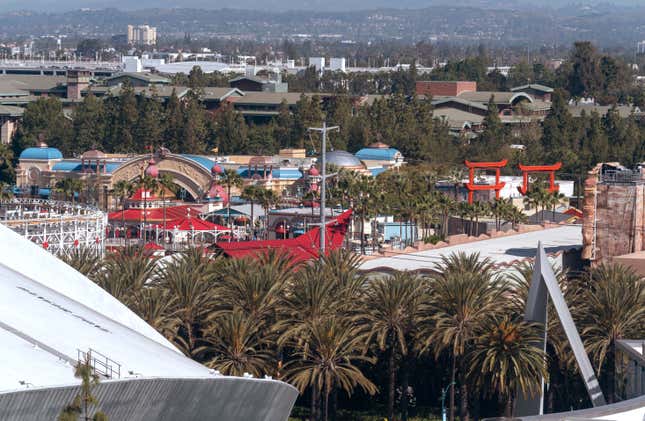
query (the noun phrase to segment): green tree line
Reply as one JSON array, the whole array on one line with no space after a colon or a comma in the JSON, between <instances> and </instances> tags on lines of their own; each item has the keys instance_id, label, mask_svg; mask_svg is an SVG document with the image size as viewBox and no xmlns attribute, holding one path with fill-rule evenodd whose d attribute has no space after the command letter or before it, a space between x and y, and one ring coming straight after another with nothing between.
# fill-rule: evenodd
<instances>
[{"instance_id":1,"label":"green tree line","mask_svg":"<svg viewBox=\"0 0 645 421\"><path fill-rule=\"evenodd\" d=\"M301 392L298 411L315 420L327 420L346 410L366 410L391 420L405 420L418 415L437 414L441 390L452 383L448 398L449 420L514 414L514 403L522 393L533 395L539 391L542 374L549 380L545 406L547 413L589 405L586 393L557 318L549 318L547 355L534 345L543 333L538 326L522 321L532 270L530 263L519 264L514 271L498 271L491 260L461 253L443 257L432 276L402 272L368 277L359 271L360 258L343 250L334 252L321 260L297 265L275 250L261 256L239 260L206 257L201 250L188 250L168 264L159 265L140 249L126 249L101 259L88 250L78 250L65 259L142 317L189 356L227 375L271 376L294 384ZM616 353L616 340L642 335L645 312L645 282L630 270L618 265L604 265L576 277L557 274L566 298L609 402L621 397L620 360Z\"/></svg>"}]
</instances>

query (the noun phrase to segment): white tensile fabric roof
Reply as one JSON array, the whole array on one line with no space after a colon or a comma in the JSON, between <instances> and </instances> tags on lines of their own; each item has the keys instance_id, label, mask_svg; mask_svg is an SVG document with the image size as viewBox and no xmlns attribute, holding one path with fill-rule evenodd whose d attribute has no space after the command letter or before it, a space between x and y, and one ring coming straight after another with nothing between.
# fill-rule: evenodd
<instances>
[{"instance_id":1,"label":"white tensile fabric roof","mask_svg":"<svg viewBox=\"0 0 645 421\"><path fill-rule=\"evenodd\" d=\"M78 357L78 350L87 351L90 347L120 364L121 378L134 377L210 377L209 369L182 355L173 345L130 310L91 281L39 246L27 240L0 224L0 344L0 364L3 368L0 378L0 392L35 387L45 387L79 383L73 376L73 365Z\"/></svg>"}]
</instances>

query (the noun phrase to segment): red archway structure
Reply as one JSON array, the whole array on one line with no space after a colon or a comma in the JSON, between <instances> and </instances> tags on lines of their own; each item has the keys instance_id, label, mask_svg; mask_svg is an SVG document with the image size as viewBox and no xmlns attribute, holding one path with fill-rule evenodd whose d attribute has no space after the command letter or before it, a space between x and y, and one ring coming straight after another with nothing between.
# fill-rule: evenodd
<instances>
[{"instance_id":1,"label":"red archway structure","mask_svg":"<svg viewBox=\"0 0 645 421\"><path fill-rule=\"evenodd\" d=\"M549 173L549 192L553 193L559 190L559 186L555 182L555 172L561 168L562 164L560 161L552 165L542 165L528 166L520 164L519 167L523 174L523 183L521 187L518 187L519 192L523 195L526 195L529 189L529 173Z\"/></svg>"},{"instance_id":2,"label":"red archway structure","mask_svg":"<svg viewBox=\"0 0 645 421\"><path fill-rule=\"evenodd\" d=\"M469 182L464 185L468 190L468 203L472 205L474 197L474 191L479 191L494 190L497 200L500 196L500 190L505 186L505 182L500 182L500 169L508 164L505 158L504 160L497 162L477 162L465 161L465 165L469 168ZM488 184L484 185L477 185L474 181L476 169L488 170L495 169L495 184L491 185Z\"/></svg>"}]
</instances>

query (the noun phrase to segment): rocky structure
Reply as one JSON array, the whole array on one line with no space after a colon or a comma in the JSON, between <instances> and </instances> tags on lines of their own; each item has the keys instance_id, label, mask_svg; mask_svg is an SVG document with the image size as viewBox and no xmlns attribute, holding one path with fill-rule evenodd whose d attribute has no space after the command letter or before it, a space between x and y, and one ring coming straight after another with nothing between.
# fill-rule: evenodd
<instances>
[{"instance_id":1,"label":"rocky structure","mask_svg":"<svg viewBox=\"0 0 645 421\"><path fill-rule=\"evenodd\" d=\"M637 171L630 170L617 163L600 163L591 171L584 184L583 221L583 248L582 257L589 260L594 264L602 262L612 257L645 250L645 175L642 169Z\"/></svg>"}]
</instances>

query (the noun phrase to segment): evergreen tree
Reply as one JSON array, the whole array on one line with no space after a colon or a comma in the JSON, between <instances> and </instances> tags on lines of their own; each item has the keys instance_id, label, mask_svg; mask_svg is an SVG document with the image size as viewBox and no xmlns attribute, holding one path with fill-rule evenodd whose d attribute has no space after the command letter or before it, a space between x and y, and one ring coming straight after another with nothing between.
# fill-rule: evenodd
<instances>
[{"instance_id":1,"label":"evergreen tree","mask_svg":"<svg viewBox=\"0 0 645 421\"><path fill-rule=\"evenodd\" d=\"M236 153L246 148L247 136L247 126L242 116L233 109L231 105L224 105L218 112L215 119L214 130L215 141L220 153Z\"/></svg>"},{"instance_id":2,"label":"evergreen tree","mask_svg":"<svg viewBox=\"0 0 645 421\"><path fill-rule=\"evenodd\" d=\"M73 119L73 128L75 141L70 149L72 153L76 155L92 149L102 149L103 142L106 134L105 131L106 125L103 101L98 99L90 92L83 100L83 102L74 110Z\"/></svg>"},{"instance_id":3,"label":"evergreen tree","mask_svg":"<svg viewBox=\"0 0 645 421\"><path fill-rule=\"evenodd\" d=\"M281 148L288 148L293 146L293 140L292 136L293 130L293 117L286 100L283 100L280 105L277 116L273 119L273 132L277 142Z\"/></svg>"},{"instance_id":4,"label":"evergreen tree","mask_svg":"<svg viewBox=\"0 0 645 421\"><path fill-rule=\"evenodd\" d=\"M572 64L572 69L569 75L568 85L567 89L572 96L577 97L594 96L598 94L602 83L599 62L599 58L595 47L588 41L576 42L570 55L570 60Z\"/></svg>"},{"instance_id":5,"label":"evergreen tree","mask_svg":"<svg viewBox=\"0 0 645 421\"><path fill-rule=\"evenodd\" d=\"M350 122L352 118L352 105L349 99L346 95L338 95L329 100L326 108L327 122L330 125L336 125L340 127L340 130L333 132L330 136L330 142L334 149L347 150L349 138Z\"/></svg>"},{"instance_id":6,"label":"evergreen tree","mask_svg":"<svg viewBox=\"0 0 645 421\"><path fill-rule=\"evenodd\" d=\"M137 153L141 152L145 149L145 145L137 143L134 132L136 123L139 115L137 104L137 99L133 88L130 83L126 81L121 87L120 92L118 97L112 98L112 102L110 110L112 114L109 125L111 125L108 143L108 150L113 152L122 153Z\"/></svg>"},{"instance_id":7,"label":"evergreen tree","mask_svg":"<svg viewBox=\"0 0 645 421\"><path fill-rule=\"evenodd\" d=\"M150 99L143 96L139 96L139 113L135 129L135 133L138 145L145 147L150 146L154 148L162 142L162 135L164 132L165 119L163 115L162 108L156 90L153 85L150 91Z\"/></svg>"},{"instance_id":8,"label":"evergreen tree","mask_svg":"<svg viewBox=\"0 0 645 421\"><path fill-rule=\"evenodd\" d=\"M585 135L583 138L580 154L580 170L585 171L591 169L595 164L606 161L609 153L609 145L607 137L602 127L600 116L594 110L589 117L584 116L580 117L585 121Z\"/></svg>"},{"instance_id":9,"label":"evergreen tree","mask_svg":"<svg viewBox=\"0 0 645 421\"><path fill-rule=\"evenodd\" d=\"M162 135L163 142L163 146L174 152L179 152L182 141L182 136L184 121L183 111L175 90L174 88L165 108L165 124L164 131Z\"/></svg>"},{"instance_id":10,"label":"evergreen tree","mask_svg":"<svg viewBox=\"0 0 645 421\"><path fill-rule=\"evenodd\" d=\"M23 115L22 123L19 127L13 140L13 149L16 157L23 149L36 145L40 139L44 140L50 146L60 149L63 154L68 155L71 153L71 143L72 133L70 121L65 116L63 112L62 104L58 98L52 97L40 97L37 101L29 103L26 108Z\"/></svg>"},{"instance_id":11,"label":"evergreen tree","mask_svg":"<svg viewBox=\"0 0 645 421\"><path fill-rule=\"evenodd\" d=\"M184 106L184 118L182 136L180 150L185 153L200 154L206 152L207 138L208 133L206 121L206 112L196 97L189 96Z\"/></svg>"},{"instance_id":12,"label":"evergreen tree","mask_svg":"<svg viewBox=\"0 0 645 421\"><path fill-rule=\"evenodd\" d=\"M296 105L296 109L294 115L294 131L293 138L295 142L294 147L302 148L305 147L305 138L308 136L307 131L308 127L316 126L320 125L323 120L324 116L320 103L320 98L315 95L311 98L302 94Z\"/></svg>"},{"instance_id":13,"label":"evergreen tree","mask_svg":"<svg viewBox=\"0 0 645 421\"><path fill-rule=\"evenodd\" d=\"M545 156L547 162L563 162L564 167L564 171L572 172L577 169L578 150L579 144L577 137L577 130L575 122L568 110L567 104L562 91L556 89L552 96L552 102L551 109L544 121L542 143Z\"/></svg>"}]
</instances>

